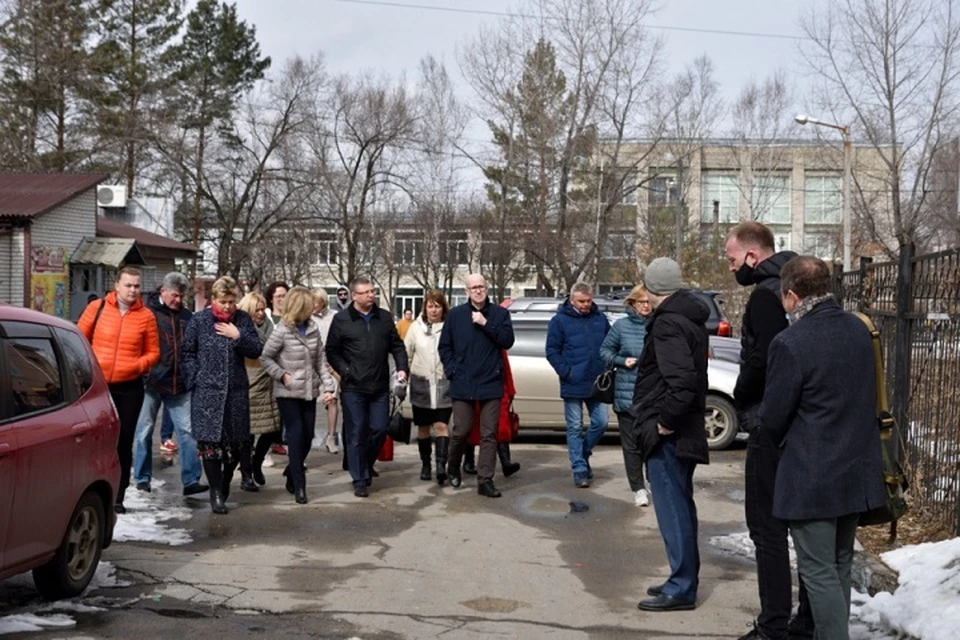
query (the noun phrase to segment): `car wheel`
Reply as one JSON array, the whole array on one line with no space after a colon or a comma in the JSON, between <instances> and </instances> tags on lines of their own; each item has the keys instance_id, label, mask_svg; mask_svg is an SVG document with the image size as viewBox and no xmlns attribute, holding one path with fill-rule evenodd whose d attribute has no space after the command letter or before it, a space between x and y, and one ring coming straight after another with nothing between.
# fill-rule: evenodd
<instances>
[{"instance_id":1,"label":"car wheel","mask_svg":"<svg viewBox=\"0 0 960 640\"><path fill-rule=\"evenodd\" d=\"M705 424L709 449L714 450L720 450L728 448L735 440L739 429L736 412L732 404L724 398L714 395L708 395L706 399Z\"/></svg>"},{"instance_id":2,"label":"car wheel","mask_svg":"<svg viewBox=\"0 0 960 640\"><path fill-rule=\"evenodd\" d=\"M92 579L98 565L103 547L105 524L105 514L102 500L92 491L88 491L82 496L74 510L60 546L55 555L48 563L33 570L33 576L36 587L46 599L53 600L77 596L84 591Z\"/></svg>"}]
</instances>

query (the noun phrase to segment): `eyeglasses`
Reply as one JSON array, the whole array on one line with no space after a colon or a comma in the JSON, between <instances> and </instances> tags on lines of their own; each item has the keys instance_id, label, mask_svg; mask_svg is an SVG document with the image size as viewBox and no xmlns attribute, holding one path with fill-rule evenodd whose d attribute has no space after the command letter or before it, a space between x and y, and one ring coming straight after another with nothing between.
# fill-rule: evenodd
<instances>
[{"instance_id":1,"label":"eyeglasses","mask_svg":"<svg viewBox=\"0 0 960 640\"><path fill-rule=\"evenodd\" d=\"M487 285L483 284L485 285L476 285L467 287L468 290L473 291L480 291L485 290L487 289Z\"/></svg>"},{"instance_id":2,"label":"eyeglasses","mask_svg":"<svg viewBox=\"0 0 960 640\"><path fill-rule=\"evenodd\" d=\"M637 300L633 302L636 305L648 305L650 304L649 300Z\"/></svg>"}]
</instances>

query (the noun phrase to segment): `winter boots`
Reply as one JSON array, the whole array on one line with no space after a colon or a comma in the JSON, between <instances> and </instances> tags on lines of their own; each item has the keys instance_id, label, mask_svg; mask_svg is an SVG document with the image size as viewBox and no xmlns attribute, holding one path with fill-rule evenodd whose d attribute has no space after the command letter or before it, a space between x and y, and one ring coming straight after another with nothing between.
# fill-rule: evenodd
<instances>
[{"instance_id":1,"label":"winter boots","mask_svg":"<svg viewBox=\"0 0 960 640\"><path fill-rule=\"evenodd\" d=\"M511 461L510 447L508 442L500 442L497 446L497 451L501 464L503 475L508 478L520 470L520 464Z\"/></svg>"},{"instance_id":2,"label":"winter boots","mask_svg":"<svg viewBox=\"0 0 960 640\"><path fill-rule=\"evenodd\" d=\"M420 475L420 480L429 481L432 479L431 470L431 441L429 437L425 438L418 438L418 444L421 463L422 463Z\"/></svg>"},{"instance_id":3,"label":"winter boots","mask_svg":"<svg viewBox=\"0 0 960 640\"><path fill-rule=\"evenodd\" d=\"M443 436L435 438L436 460L436 477L438 484L442 486L446 482L447 476L447 465L448 457L449 437Z\"/></svg>"}]
</instances>

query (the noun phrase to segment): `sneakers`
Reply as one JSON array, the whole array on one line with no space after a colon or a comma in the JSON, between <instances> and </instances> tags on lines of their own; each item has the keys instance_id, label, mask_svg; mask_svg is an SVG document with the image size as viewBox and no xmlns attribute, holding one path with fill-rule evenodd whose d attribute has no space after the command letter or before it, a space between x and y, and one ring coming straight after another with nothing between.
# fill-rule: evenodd
<instances>
[{"instance_id":1,"label":"sneakers","mask_svg":"<svg viewBox=\"0 0 960 640\"><path fill-rule=\"evenodd\" d=\"M337 444L337 439L336 434L328 434L325 439L325 445L329 453L335 454L339 453L339 448Z\"/></svg>"},{"instance_id":2,"label":"sneakers","mask_svg":"<svg viewBox=\"0 0 960 640\"><path fill-rule=\"evenodd\" d=\"M586 474L574 474L574 483L576 487L581 488L590 488L590 480Z\"/></svg>"},{"instance_id":3,"label":"sneakers","mask_svg":"<svg viewBox=\"0 0 960 640\"><path fill-rule=\"evenodd\" d=\"M649 495L646 489L641 489L635 492L635 505L638 507L644 507L649 506Z\"/></svg>"},{"instance_id":4,"label":"sneakers","mask_svg":"<svg viewBox=\"0 0 960 640\"><path fill-rule=\"evenodd\" d=\"M159 447L160 451L164 453L174 453L178 450L178 446L172 439L162 441Z\"/></svg>"}]
</instances>

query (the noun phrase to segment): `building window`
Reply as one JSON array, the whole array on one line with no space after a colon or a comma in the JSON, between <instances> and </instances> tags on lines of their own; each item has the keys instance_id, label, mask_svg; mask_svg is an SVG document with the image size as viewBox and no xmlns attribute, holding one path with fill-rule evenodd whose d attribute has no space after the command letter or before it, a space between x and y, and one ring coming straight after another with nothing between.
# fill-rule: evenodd
<instances>
[{"instance_id":1,"label":"building window","mask_svg":"<svg viewBox=\"0 0 960 640\"><path fill-rule=\"evenodd\" d=\"M774 247L777 252L791 250L791 236L789 232L774 232Z\"/></svg>"},{"instance_id":2,"label":"building window","mask_svg":"<svg viewBox=\"0 0 960 640\"><path fill-rule=\"evenodd\" d=\"M451 266L465 266L468 264L469 250L466 234L454 234L446 236L442 236L439 243L439 262L444 265Z\"/></svg>"},{"instance_id":3,"label":"building window","mask_svg":"<svg viewBox=\"0 0 960 640\"><path fill-rule=\"evenodd\" d=\"M675 177L665 175L652 178L648 183L648 206L667 206L679 204L680 200L679 193L679 185Z\"/></svg>"},{"instance_id":4,"label":"building window","mask_svg":"<svg viewBox=\"0 0 960 640\"><path fill-rule=\"evenodd\" d=\"M308 250L308 262L315 265L330 265L337 264L339 249L339 244L335 234L330 233L316 232L311 235L307 250Z\"/></svg>"},{"instance_id":5,"label":"building window","mask_svg":"<svg viewBox=\"0 0 960 640\"><path fill-rule=\"evenodd\" d=\"M755 179L752 193L753 219L766 224L790 224L791 220L790 213L790 183L788 177L765 176Z\"/></svg>"},{"instance_id":6,"label":"building window","mask_svg":"<svg viewBox=\"0 0 960 640\"><path fill-rule=\"evenodd\" d=\"M840 177L830 176L807 176L805 180L805 222L811 224L840 224L842 217L841 209L842 199L842 182Z\"/></svg>"},{"instance_id":7,"label":"building window","mask_svg":"<svg viewBox=\"0 0 960 640\"><path fill-rule=\"evenodd\" d=\"M614 231L609 234L603 244L602 257L605 259L625 259L634 258L635 236L633 233L618 233Z\"/></svg>"},{"instance_id":8,"label":"building window","mask_svg":"<svg viewBox=\"0 0 960 640\"><path fill-rule=\"evenodd\" d=\"M398 265L412 266L419 264L423 256L423 245L422 241L409 238L399 238L395 241L394 250L394 263Z\"/></svg>"},{"instance_id":9,"label":"building window","mask_svg":"<svg viewBox=\"0 0 960 640\"><path fill-rule=\"evenodd\" d=\"M838 248L837 235L834 233L809 233L804 235L804 252L830 262L836 259L838 255Z\"/></svg>"},{"instance_id":10,"label":"building window","mask_svg":"<svg viewBox=\"0 0 960 640\"><path fill-rule=\"evenodd\" d=\"M638 181L635 174L630 173L625 176L620 184L620 204L625 205L637 206L638 201L637 193L638 189Z\"/></svg>"},{"instance_id":11,"label":"building window","mask_svg":"<svg viewBox=\"0 0 960 640\"><path fill-rule=\"evenodd\" d=\"M701 181L701 200L702 204L701 221L712 221L714 217L714 202L719 202L719 222L724 223L735 223L739 222L738 208L740 195L738 177L730 175L703 174Z\"/></svg>"}]
</instances>

